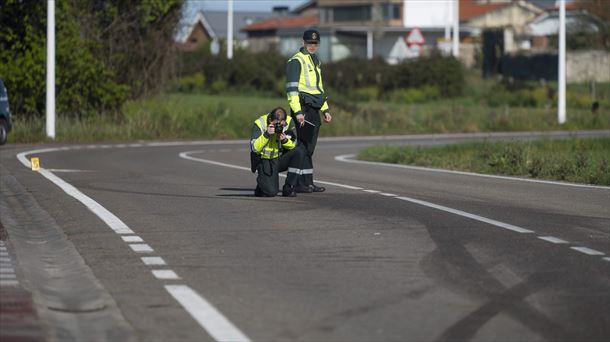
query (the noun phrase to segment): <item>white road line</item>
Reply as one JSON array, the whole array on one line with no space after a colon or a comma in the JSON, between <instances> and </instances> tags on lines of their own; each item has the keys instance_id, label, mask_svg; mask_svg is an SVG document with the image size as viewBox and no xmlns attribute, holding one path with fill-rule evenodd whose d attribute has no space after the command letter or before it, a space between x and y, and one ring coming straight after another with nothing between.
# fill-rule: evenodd
<instances>
[{"instance_id":1,"label":"white road line","mask_svg":"<svg viewBox=\"0 0 610 342\"><path fill-rule=\"evenodd\" d=\"M564 240L551 236L540 236L537 238L556 244L567 244L568 242Z\"/></svg>"},{"instance_id":2,"label":"white road line","mask_svg":"<svg viewBox=\"0 0 610 342\"><path fill-rule=\"evenodd\" d=\"M19 284L20 283L16 280L0 280L0 286L18 286Z\"/></svg>"},{"instance_id":3,"label":"white road line","mask_svg":"<svg viewBox=\"0 0 610 342\"><path fill-rule=\"evenodd\" d=\"M0 252L0 256L8 256L8 252Z\"/></svg>"},{"instance_id":4,"label":"white road line","mask_svg":"<svg viewBox=\"0 0 610 342\"><path fill-rule=\"evenodd\" d=\"M147 253L154 252L154 250L147 244L129 244L132 250L138 253Z\"/></svg>"},{"instance_id":5,"label":"white road line","mask_svg":"<svg viewBox=\"0 0 610 342\"><path fill-rule=\"evenodd\" d=\"M363 190L364 192L373 193L379 193L382 191L374 190Z\"/></svg>"},{"instance_id":6,"label":"white road line","mask_svg":"<svg viewBox=\"0 0 610 342\"><path fill-rule=\"evenodd\" d=\"M153 275L158 279L180 279L176 273L172 270L152 270Z\"/></svg>"},{"instance_id":7,"label":"white road line","mask_svg":"<svg viewBox=\"0 0 610 342\"><path fill-rule=\"evenodd\" d=\"M201 296L185 285L174 286L165 286L167 290L208 333L218 341L249 341L249 339L231 323L217 310L212 306ZM82 203L97 216L101 219L112 229L119 234L135 234L130 228L117 217L92 199L82 193L73 186L46 170L41 170L39 173L58 186L68 194ZM68 150L70 148L49 148L22 152L17 155L17 159L27 168L31 168L31 164L27 157L29 154ZM146 244L128 244L135 251L153 251L151 247ZM10 275L0 274L0 278L6 278L3 276L11 276L16 279L15 275ZM152 260L141 259L146 263L148 261L152 263ZM140 145L142 144L133 144L129 146ZM242 169L249 170L247 167ZM165 263L161 258L161 262Z\"/></svg>"},{"instance_id":8,"label":"white road line","mask_svg":"<svg viewBox=\"0 0 610 342\"><path fill-rule=\"evenodd\" d=\"M317 183L335 186L349 189L354 190L362 190L363 188L355 186L348 185L330 182L326 181L322 181L316 180L315 184L316 183Z\"/></svg>"},{"instance_id":9,"label":"white road line","mask_svg":"<svg viewBox=\"0 0 610 342\"><path fill-rule=\"evenodd\" d=\"M8 274L0 273L0 279L16 279L16 275L14 274Z\"/></svg>"},{"instance_id":10,"label":"white road line","mask_svg":"<svg viewBox=\"0 0 610 342\"><path fill-rule=\"evenodd\" d=\"M137 236L121 236L122 240L125 242L143 242L143 239L141 237Z\"/></svg>"},{"instance_id":11,"label":"white road line","mask_svg":"<svg viewBox=\"0 0 610 342\"><path fill-rule=\"evenodd\" d=\"M15 272L14 268L8 267L4 267L0 266L0 273L15 273Z\"/></svg>"},{"instance_id":12,"label":"white road line","mask_svg":"<svg viewBox=\"0 0 610 342\"><path fill-rule=\"evenodd\" d=\"M395 197L395 198L421 205L441 210L472 219L490 224L502 228L521 233L533 233L533 231L520 227L512 225L480 216L462 211L438 205L428 202L418 200L406 197ZM205 159L192 157L187 154L191 153L202 152L200 151L189 151L180 153L179 156L185 159L226 167L250 171L252 171L248 168L235 165L218 162ZM354 187L350 185L319 181L317 183L333 185L351 189L356 188L360 190L364 188Z\"/></svg>"},{"instance_id":13,"label":"white road line","mask_svg":"<svg viewBox=\"0 0 610 342\"><path fill-rule=\"evenodd\" d=\"M605 253L595 250L585 247L569 247L572 249L585 254L590 255L605 255Z\"/></svg>"},{"instance_id":14,"label":"white road line","mask_svg":"<svg viewBox=\"0 0 610 342\"><path fill-rule=\"evenodd\" d=\"M135 234L132 230L128 228L126 224L113 214L91 198L81 192L73 186L55 175L51 172L47 170L41 169L39 173L61 188L62 190L82 203L91 211L101 219L117 234ZM48 152L48 150L54 151L58 149L47 149L41 150L20 153L17 157L26 167L31 167L30 161L26 159L26 155L36 152L41 153L41 151Z\"/></svg>"},{"instance_id":15,"label":"white road line","mask_svg":"<svg viewBox=\"0 0 610 342\"><path fill-rule=\"evenodd\" d=\"M251 169L247 167L238 166L236 165L223 163L205 159L199 158L197 158L189 156L190 153L197 153L202 151L189 151L187 152L183 152L179 154L180 157L186 159L195 161L202 162L214 165L226 167L235 169L244 170L250 172L251 172Z\"/></svg>"},{"instance_id":16,"label":"white road line","mask_svg":"<svg viewBox=\"0 0 610 342\"><path fill-rule=\"evenodd\" d=\"M341 162L360 164L381 166L398 168L422 171L444 173L481 177L517 181L566 186L602 189L608 190L610 187L593 185L582 184L563 182L541 180L524 178L513 177L494 175L476 173L433 168L415 166L399 164L376 162L356 160L351 158L355 158L354 154L337 155L334 159Z\"/></svg>"},{"instance_id":17,"label":"white road line","mask_svg":"<svg viewBox=\"0 0 610 342\"><path fill-rule=\"evenodd\" d=\"M520 227L512 225L498 221L462 211L424 201L406 197L395 197L395 198L417 204L451 213L468 218L479 221L487 223L495 226L513 231L520 233L533 233L533 231Z\"/></svg>"},{"instance_id":18,"label":"white road line","mask_svg":"<svg viewBox=\"0 0 610 342\"><path fill-rule=\"evenodd\" d=\"M11 262L11 258L7 257L0 257L0 262Z\"/></svg>"},{"instance_id":19,"label":"white road line","mask_svg":"<svg viewBox=\"0 0 610 342\"><path fill-rule=\"evenodd\" d=\"M398 196L398 195L390 193L379 192L381 193L377 193L380 195L390 197L394 197Z\"/></svg>"},{"instance_id":20,"label":"white road line","mask_svg":"<svg viewBox=\"0 0 610 342\"><path fill-rule=\"evenodd\" d=\"M160 257L142 257L141 259L144 263L145 264L150 266L157 265L166 265L165 261Z\"/></svg>"},{"instance_id":21,"label":"white road line","mask_svg":"<svg viewBox=\"0 0 610 342\"><path fill-rule=\"evenodd\" d=\"M46 169L47 171L56 172L64 173L79 172L92 172L91 170L87 170L69 169Z\"/></svg>"},{"instance_id":22,"label":"white road line","mask_svg":"<svg viewBox=\"0 0 610 342\"><path fill-rule=\"evenodd\" d=\"M217 341L241 341L248 342L251 340L236 327L219 311L211 304L188 286L184 285L166 285L165 288L206 331Z\"/></svg>"},{"instance_id":23,"label":"white road line","mask_svg":"<svg viewBox=\"0 0 610 342\"><path fill-rule=\"evenodd\" d=\"M602 259L606 261L609 261L610 263L610 257L603 257Z\"/></svg>"}]
</instances>

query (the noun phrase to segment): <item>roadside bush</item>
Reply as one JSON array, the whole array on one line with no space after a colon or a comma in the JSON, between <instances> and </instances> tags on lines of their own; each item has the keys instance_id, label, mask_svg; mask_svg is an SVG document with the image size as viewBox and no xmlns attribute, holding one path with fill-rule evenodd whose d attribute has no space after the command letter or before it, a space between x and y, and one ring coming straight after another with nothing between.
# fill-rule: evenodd
<instances>
[{"instance_id":1,"label":"roadside bush","mask_svg":"<svg viewBox=\"0 0 610 342\"><path fill-rule=\"evenodd\" d=\"M377 100L379 97L379 88L374 86L368 86L370 87L359 88L355 89L350 92L349 93L349 98L356 101L367 101L365 102Z\"/></svg>"},{"instance_id":2,"label":"roadside bush","mask_svg":"<svg viewBox=\"0 0 610 342\"><path fill-rule=\"evenodd\" d=\"M440 98L440 92L437 87L433 86L424 86L420 88L397 89L390 92L386 97L393 102L405 104L416 103L422 103L436 100Z\"/></svg>"},{"instance_id":3,"label":"roadside bush","mask_svg":"<svg viewBox=\"0 0 610 342\"><path fill-rule=\"evenodd\" d=\"M172 90L185 93L202 92L206 90L205 81L205 76L201 71L192 75L183 77L174 82Z\"/></svg>"}]
</instances>

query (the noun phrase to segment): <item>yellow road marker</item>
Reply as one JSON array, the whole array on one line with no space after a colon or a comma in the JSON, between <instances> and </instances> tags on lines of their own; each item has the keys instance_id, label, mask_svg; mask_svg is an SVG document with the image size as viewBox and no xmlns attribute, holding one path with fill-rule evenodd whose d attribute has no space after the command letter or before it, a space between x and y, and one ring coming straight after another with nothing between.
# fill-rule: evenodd
<instances>
[{"instance_id":1,"label":"yellow road marker","mask_svg":"<svg viewBox=\"0 0 610 342\"><path fill-rule=\"evenodd\" d=\"M32 171L39 171L40 169L40 162L38 157L32 157L31 160L31 165Z\"/></svg>"}]
</instances>

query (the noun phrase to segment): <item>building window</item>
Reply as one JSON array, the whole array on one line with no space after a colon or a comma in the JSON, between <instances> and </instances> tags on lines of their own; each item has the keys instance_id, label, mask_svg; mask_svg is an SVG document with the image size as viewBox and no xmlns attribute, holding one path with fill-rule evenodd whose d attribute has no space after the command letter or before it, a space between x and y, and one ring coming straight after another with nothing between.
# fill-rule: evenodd
<instances>
[{"instance_id":1,"label":"building window","mask_svg":"<svg viewBox=\"0 0 610 342\"><path fill-rule=\"evenodd\" d=\"M397 20L401 19L401 8L400 4L385 4L383 7L383 18L387 20Z\"/></svg>"},{"instance_id":2,"label":"building window","mask_svg":"<svg viewBox=\"0 0 610 342\"><path fill-rule=\"evenodd\" d=\"M367 21L371 20L371 6L370 5L366 6L349 6L335 7L333 13L333 18L335 22L363 21Z\"/></svg>"}]
</instances>

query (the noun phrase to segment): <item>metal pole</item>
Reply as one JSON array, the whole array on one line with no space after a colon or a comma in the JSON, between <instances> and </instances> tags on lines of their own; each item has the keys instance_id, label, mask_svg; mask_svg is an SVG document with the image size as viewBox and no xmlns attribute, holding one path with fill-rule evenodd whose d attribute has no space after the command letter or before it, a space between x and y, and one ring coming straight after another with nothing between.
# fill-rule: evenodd
<instances>
[{"instance_id":1,"label":"metal pole","mask_svg":"<svg viewBox=\"0 0 610 342\"><path fill-rule=\"evenodd\" d=\"M558 87L558 121L560 125L566 122L566 51L566 38L565 15L565 0L560 0L559 23L559 59L558 64L559 64Z\"/></svg>"},{"instance_id":2,"label":"metal pole","mask_svg":"<svg viewBox=\"0 0 610 342\"><path fill-rule=\"evenodd\" d=\"M450 41L451 35L450 37L451 25L451 18L453 17L452 8L452 0L447 1L447 8L446 6L447 13L445 26L444 37L446 42Z\"/></svg>"},{"instance_id":3,"label":"metal pole","mask_svg":"<svg viewBox=\"0 0 610 342\"><path fill-rule=\"evenodd\" d=\"M453 3L453 39L452 52L453 56L457 58L459 55L459 0L455 0Z\"/></svg>"},{"instance_id":4,"label":"metal pole","mask_svg":"<svg viewBox=\"0 0 610 342\"><path fill-rule=\"evenodd\" d=\"M373 58L373 33L370 29L368 32L367 30L367 57L369 60Z\"/></svg>"},{"instance_id":5,"label":"metal pole","mask_svg":"<svg viewBox=\"0 0 610 342\"><path fill-rule=\"evenodd\" d=\"M48 0L47 13L47 57L46 100L46 133L48 137L55 139L55 61L55 0Z\"/></svg>"},{"instance_id":6,"label":"metal pole","mask_svg":"<svg viewBox=\"0 0 610 342\"><path fill-rule=\"evenodd\" d=\"M228 11L227 32L228 32L227 39L227 57L229 60L232 59L233 55L233 0L228 0Z\"/></svg>"}]
</instances>

